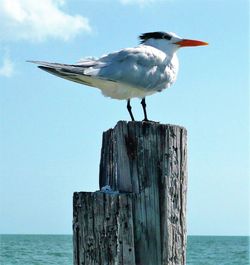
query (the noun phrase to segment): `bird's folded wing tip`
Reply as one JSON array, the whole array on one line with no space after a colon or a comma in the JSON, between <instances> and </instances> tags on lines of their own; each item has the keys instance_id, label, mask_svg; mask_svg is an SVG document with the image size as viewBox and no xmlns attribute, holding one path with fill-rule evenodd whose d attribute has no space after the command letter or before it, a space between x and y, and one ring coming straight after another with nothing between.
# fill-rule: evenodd
<instances>
[{"instance_id":1,"label":"bird's folded wing tip","mask_svg":"<svg viewBox=\"0 0 250 265\"><path fill-rule=\"evenodd\" d=\"M26 62L31 63L37 64L41 64L41 62L39 61L30 60L26 60Z\"/></svg>"}]
</instances>

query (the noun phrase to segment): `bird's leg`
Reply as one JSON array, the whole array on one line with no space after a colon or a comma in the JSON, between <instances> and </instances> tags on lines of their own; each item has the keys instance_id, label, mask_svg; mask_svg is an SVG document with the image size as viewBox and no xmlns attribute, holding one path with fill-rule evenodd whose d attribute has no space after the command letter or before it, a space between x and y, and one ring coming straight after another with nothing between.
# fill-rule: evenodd
<instances>
[{"instance_id":1,"label":"bird's leg","mask_svg":"<svg viewBox=\"0 0 250 265\"><path fill-rule=\"evenodd\" d=\"M143 108L144 116L144 120L142 121L148 121L146 110L146 102L144 97L141 102L141 104Z\"/></svg>"},{"instance_id":2,"label":"bird's leg","mask_svg":"<svg viewBox=\"0 0 250 265\"><path fill-rule=\"evenodd\" d=\"M127 108L130 115L132 121L134 121L134 117L132 112L132 108L130 104L130 99L128 99L127 102Z\"/></svg>"}]
</instances>

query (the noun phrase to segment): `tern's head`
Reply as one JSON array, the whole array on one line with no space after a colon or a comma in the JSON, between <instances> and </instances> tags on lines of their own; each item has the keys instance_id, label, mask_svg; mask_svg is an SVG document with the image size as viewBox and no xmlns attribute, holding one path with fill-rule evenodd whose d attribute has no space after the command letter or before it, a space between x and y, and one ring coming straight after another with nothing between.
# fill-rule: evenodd
<instances>
[{"instance_id":1,"label":"tern's head","mask_svg":"<svg viewBox=\"0 0 250 265\"><path fill-rule=\"evenodd\" d=\"M168 32L148 32L150 33L145 33L139 36L140 40L141 40L141 44L148 45L152 46L161 50L169 54L176 52L179 48L184 47L188 47L201 46L208 45L208 43L201 41L196 40L184 39L178 36L174 33Z\"/></svg>"}]
</instances>

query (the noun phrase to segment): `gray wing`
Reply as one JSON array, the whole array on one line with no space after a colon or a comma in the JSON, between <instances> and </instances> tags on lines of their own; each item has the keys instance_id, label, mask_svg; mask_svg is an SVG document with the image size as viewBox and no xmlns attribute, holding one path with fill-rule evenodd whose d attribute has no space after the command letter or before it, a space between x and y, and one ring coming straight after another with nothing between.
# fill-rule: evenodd
<instances>
[{"instance_id":1,"label":"gray wing","mask_svg":"<svg viewBox=\"0 0 250 265\"><path fill-rule=\"evenodd\" d=\"M100 82L96 82L96 80L104 80L110 82L118 82L127 85L147 90L157 90L159 85L166 81L167 76L164 71L167 66L163 63L167 55L159 50L149 46L140 45L139 47L126 49L113 53L109 54L98 59L85 59L76 64L68 64L52 63L40 61L28 61L34 63L39 64L39 68L57 76L79 83L85 84L89 86L99 87Z\"/></svg>"},{"instance_id":2,"label":"gray wing","mask_svg":"<svg viewBox=\"0 0 250 265\"><path fill-rule=\"evenodd\" d=\"M115 53L112 53L106 56L102 57L98 60L98 64L91 67L85 70L84 73L89 75L98 77L99 78L111 80L147 90L148 89L156 89L159 84L166 81L166 77L165 72L166 65L163 63L166 57L164 53L159 50L152 47L142 45L135 48L131 48L125 49Z\"/></svg>"}]
</instances>

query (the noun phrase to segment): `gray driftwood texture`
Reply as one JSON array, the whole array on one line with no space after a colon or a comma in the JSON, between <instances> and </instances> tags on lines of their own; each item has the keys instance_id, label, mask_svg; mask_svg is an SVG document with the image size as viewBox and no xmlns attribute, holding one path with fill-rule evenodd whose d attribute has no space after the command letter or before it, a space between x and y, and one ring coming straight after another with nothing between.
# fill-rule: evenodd
<instances>
[{"instance_id":1,"label":"gray driftwood texture","mask_svg":"<svg viewBox=\"0 0 250 265\"><path fill-rule=\"evenodd\" d=\"M100 187L110 185L112 189L120 193L84 192L74 192L74 219L73 223L74 237L74 265L184 265L186 254L186 201L187 179L187 133L185 128L173 125L163 125L158 123L126 122L121 121L113 128L103 134L100 168Z\"/></svg>"}]
</instances>

